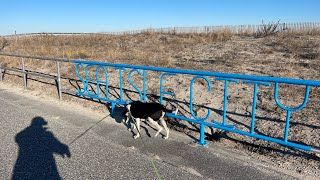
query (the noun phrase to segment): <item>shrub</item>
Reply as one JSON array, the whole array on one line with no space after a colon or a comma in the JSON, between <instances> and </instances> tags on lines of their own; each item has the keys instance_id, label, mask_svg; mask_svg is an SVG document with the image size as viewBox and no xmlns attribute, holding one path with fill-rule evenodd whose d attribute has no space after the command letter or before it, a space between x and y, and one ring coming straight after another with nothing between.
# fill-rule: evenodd
<instances>
[{"instance_id":1,"label":"shrub","mask_svg":"<svg viewBox=\"0 0 320 180\"><path fill-rule=\"evenodd\" d=\"M278 31L279 33L279 27L278 29L280 22L279 20L277 23L272 22L267 24L264 24L262 21L262 25L258 29L255 34L255 37L259 38L260 37L266 37L277 33Z\"/></svg>"}]
</instances>

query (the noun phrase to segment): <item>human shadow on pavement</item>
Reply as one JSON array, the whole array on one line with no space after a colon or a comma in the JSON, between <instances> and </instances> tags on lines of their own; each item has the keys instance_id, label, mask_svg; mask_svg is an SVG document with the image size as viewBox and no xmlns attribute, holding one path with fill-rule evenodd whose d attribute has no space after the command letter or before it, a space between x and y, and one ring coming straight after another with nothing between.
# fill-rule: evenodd
<instances>
[{"instance_id":1,"label":"human shadow on pavement","mask_svg":"<svg viewBox=\"0 0 320 180\"><path fill-rule=\"evenodd\" d=\"M41 117L34 117L31 122L30 126L27 127L20 132L15 136L15 140L19 148L18 153L19 153L13 170L12 177L13 180L28 179L62 179L59 174L55 160L54 155L55 154L61 155L62 157L66 156L70 158L71 154L68 146L60 142L54 135L46 126L48 123Z\"/></svg>"}]
</instances>

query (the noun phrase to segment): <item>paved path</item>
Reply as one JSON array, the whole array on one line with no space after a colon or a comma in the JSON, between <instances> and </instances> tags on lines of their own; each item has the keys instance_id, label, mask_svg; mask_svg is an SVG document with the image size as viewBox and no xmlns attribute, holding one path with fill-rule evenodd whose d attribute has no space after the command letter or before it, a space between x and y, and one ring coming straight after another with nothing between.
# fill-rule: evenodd
<instances>
[{"instance_id":1,"label":"paved path","mask_svg":"<svg viewBox=\"0 0 320 180\"><path fill-rule=\"evenodd\" d=\"M0 179L61 179L157 179L151 160L152 158L154 163L163 179L282 179L295 179L294 177L278 172L247 157L240 153L236 153L211 144L208 148L195 146L188 137L172 131L169 141L161 138L150 138L144 129L141 136L145 142L145 146L140 139L134 140L131 133L126 130L125 126L109 116L103 119L102 115L97 115L77 107L53 101L28 96L22 93L14 93L0 87ZM148 133L153 135L154 131L148 128Z\"/></svg>"}]
</instances>

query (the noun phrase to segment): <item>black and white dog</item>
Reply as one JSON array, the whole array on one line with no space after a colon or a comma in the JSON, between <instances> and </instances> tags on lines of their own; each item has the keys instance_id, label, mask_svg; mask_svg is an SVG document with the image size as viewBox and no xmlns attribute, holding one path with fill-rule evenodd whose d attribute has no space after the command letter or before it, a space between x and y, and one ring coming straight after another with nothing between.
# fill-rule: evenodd
<instances>
[{"instance_id":1,"label":"black and white dog","mask_svg":"<svg viewBox=\"0 0 320 180\"><path fill-rule=\"evenodd\" d=\"M125 123L129 122L130 118L134 121L137 128L138 133L134 136L135 139L139 137L140 135L140 126L141 120L148 120L152 125L156 127L157 131L155 135L156 138L160 132L161 132L163 128L158 124L158 120L164 128L166 132L166 134L163 139L168 139L169 137L169 129L164 119L164 116L166 112L168 112L176 114L178 110L177 108L175 111L171 111L167 109L162 105L158 103L145 103L138 101L133 101L127 105L125 110L122 114L123 118L124 116Z\"/></svg>"}]
</instances>

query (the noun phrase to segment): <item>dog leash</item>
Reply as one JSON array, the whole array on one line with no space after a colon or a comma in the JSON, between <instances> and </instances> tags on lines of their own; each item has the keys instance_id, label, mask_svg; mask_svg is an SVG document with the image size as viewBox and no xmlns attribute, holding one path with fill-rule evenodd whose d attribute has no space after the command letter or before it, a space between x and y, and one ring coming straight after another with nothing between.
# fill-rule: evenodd
<instances>
[{"instance_id":1,"label":"dog leash","mask_svg":"<svg viewBox=\"0 0 320 180\"><path fill-rule=\"evenodd\" d=\"M84 135L91 129L102 121L106 118L110 116L110 114L106 116L101 119L87 129L82 133L79 135L68 144L69 145L73 144L73 143Z\"/></svg>"},{"instance_id":2,"label":"dog leash","mask_svg":"<svg viewBox=\"0 0 320 180\"><path fill-rule=\"evenodd\" d=\"M148 155L149 153L149 156L148 156L153 166L154 171L158 179L158 180L162 180L162 178L157 167L156 166L154 160L151 156L147 149L146 150L146 145L141 135L140 131L137 126L136 121L136 119L132 116L130 111L129 110L129 114L132 119L134 124L135 124L137 130L140 136L140 138L144 147L144 150L145 148Z\"/></svg>"}]
</instances>

